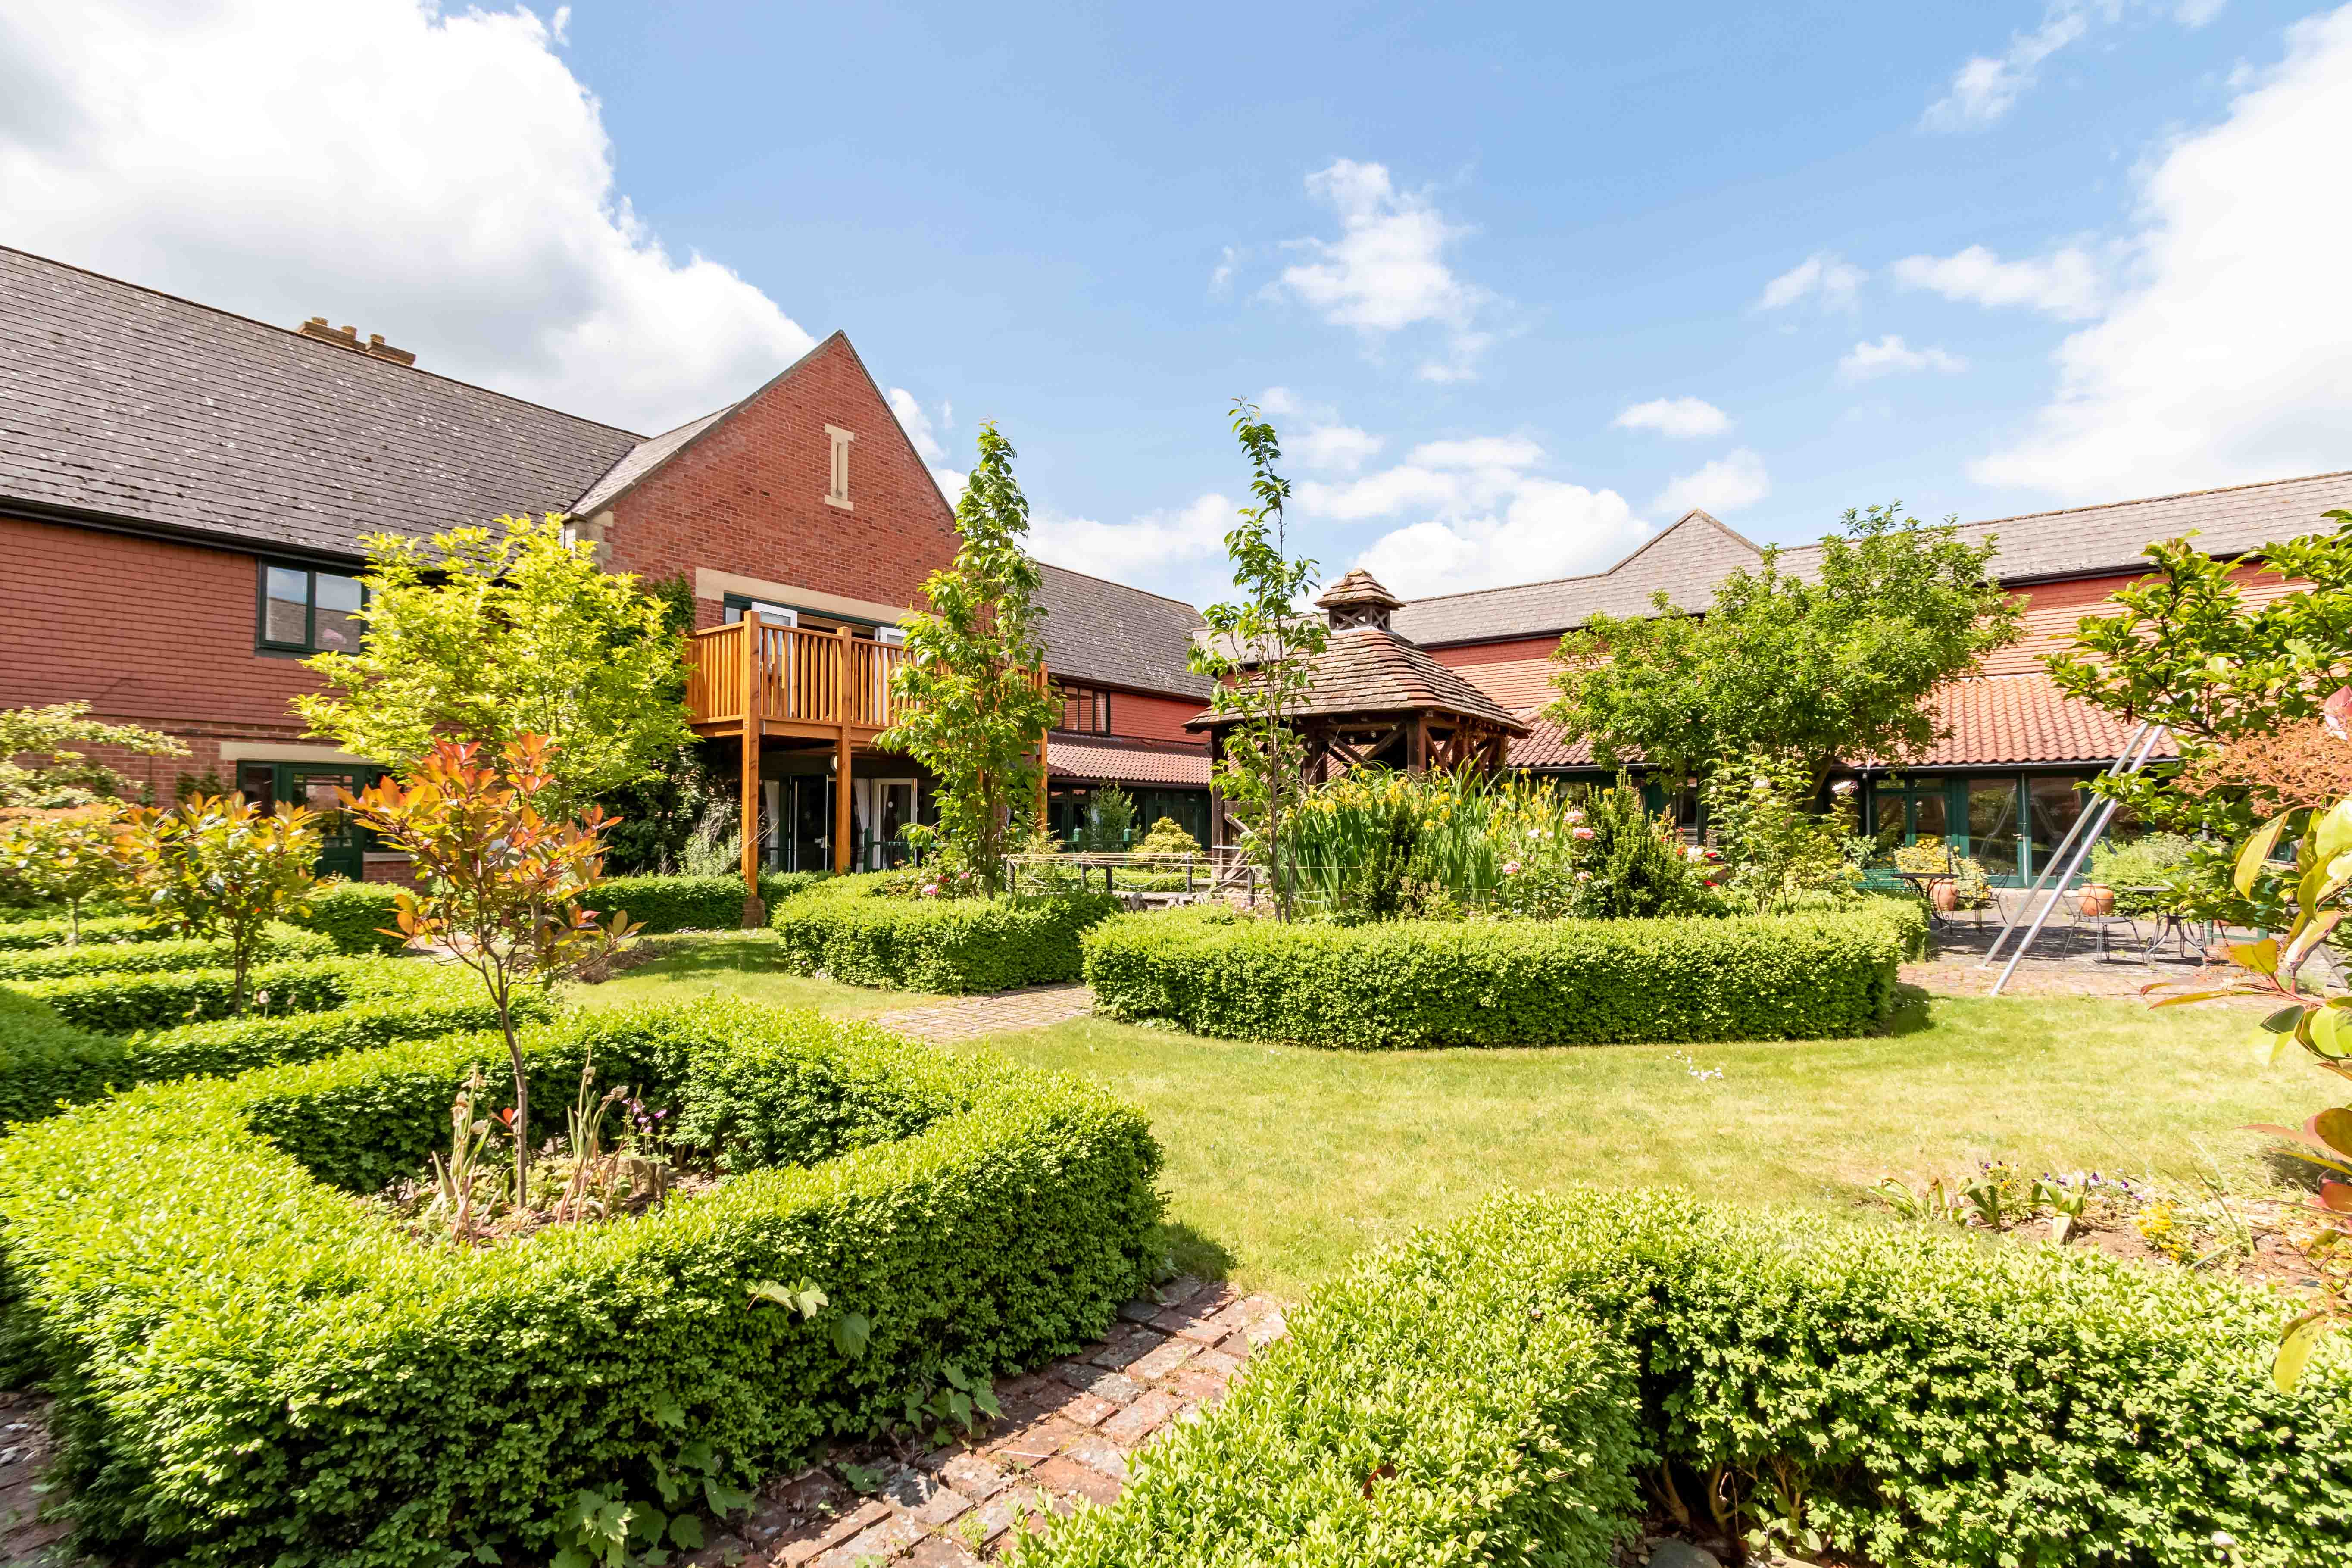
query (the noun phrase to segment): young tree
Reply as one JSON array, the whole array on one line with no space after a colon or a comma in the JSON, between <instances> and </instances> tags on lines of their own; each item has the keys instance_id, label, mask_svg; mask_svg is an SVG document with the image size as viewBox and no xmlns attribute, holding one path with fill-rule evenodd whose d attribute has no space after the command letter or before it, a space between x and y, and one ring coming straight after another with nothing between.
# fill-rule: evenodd
<instances>
[{"instance_id":1,"label":"young tree","mask_svg":"<svg viewBox=\"0 0 2352 1568\"><path fill-rule=\"evenodd\" d=\"M269 923L286 914L305 912L321 841L312 811L290 805L267 815L240 795L185 798L169 810L139 806L127 813L117 847L119 861L136 888L136 898L160 923L194 935L225 939L232 947L233 1011L241 1015L251 961Z\"/></svg>"},{"instance_id":2,"label":"young tree","mask_svg":"<svg viewBox=\"0 0 2352 1568\"><path fill-rule=\"evenodd\" d=\"M421 889L397 893L399 934L444 945L483 979L509 1052L515 1094L516 1204L529 1205L530 1088L511 1007L516 986L569 973L625 942L632 929L625 911L603 924L578 899L602 880L603 838L611 822L594 806L578 820L541 814L555 805L558 786L546 738L526 733L508 742L497 764L478 764L479 743L442 742L415 763L406 784L388 777L345 804L359 820L411 855Z\"/></svg>"},{"instance_id":3,"label":"young tree","mask_svg":"<svg viewBox=\"0 0 2352 1568\"><path fill-rule=\"evenodd\" d=\"M929 576L923 589L931 609L903 617L908 655L893 676L893 695L904 708L898 722L877 737L877 745L906 753L928 767L939 781L940 835L969 868L980 890L992 898L1004 887L1004 857L1032 811L1054 708L1043 679L1039 568L1024 550L1029 509L1011 469L1014 449L990 421L980 427L977 459L956 510L960 546L951 566Z\"/></svg>"},{"instance_id":4,"label":"young tree","mask_svg":"<svg viewBox=\"0 0 2352 1568\"><path fill-rule=\"evenodd\" d=\"M0 882L13 883L34 901L64 903L68 912L68 946L78 944L79 910L87 900L121 889L125 876L115 856L121 810L110 802L48 811L26 810L0 823Z\"/></svg>"},{"instance_id":5,"label":"young tree","mask_svg":"<svg viewBox=\"0 0 2352 1568\"><path fill-rule=\"evenodd\" d=\"M2165 725L2180 752L2181 766L2158 766L2128 778L2099 778L2092 786L2130 810L2143 826L2196 836L2194 914L2272 930L2291 917L2274 898L2248 896L2231 878L2228 846L2250 837L2263 815L2281 805L2281 785L2314 805L2336 796L2310 787L2344 761L2316 732L2324 705L2352 671L2352 512L2326 513L2335 530L2271 545L2234 561L2216 561L2186 538L2147 546L2148 574L2111 596L2112 612L2081 620L2072 648L2045 660L2060 689L2129 721ZM2251 606L2245 600L2242 578L2263 574L2309 584Z\"/></svg>"},{"instance_id":6,"label":"young tree","mask_svg":"<svg viewBox=\"0 0 2352 1568\"><path fill-rule=\"evenodd\" d=\"M1297 603L1316 582L1316 562L1287 557L1285 510L1291 486L1273 468L1281 456L1276 432L1255 405L1236 398L1232 426L1252 468L1255 505L1239 510L1240 523L1224 536L1239 598L1211 606L1204 615L1211 636L1196 641L1190 658L1193 668L1215 681L1211 710L1239 721L1226 729L1214 774L1218 790L1244 829L1245 845L1267 872L1279 921L1290 919L1294 895L1286 848L1286 814L1303 792L1304 742L1292 722L1315 679L1315 659L1328 647L1328 627L1320 618L1299 612Z\"/></svg>"},{"instance_id":7,"label":"young tree","mask_svg":"<svg viewBox=\"0 0 2352 1568\"><path fill-rule=\"evenodd\" d=\"M634 577L603 572L591 545L568 540L560 515L497 519L502 535L482 527L461 527L424 542L389 534L370 537L364 640L357 654L323 653L306 662L324 678L324 690L294 700L314 731L396 770L407 769L448 738L479 741L498 752L525 733L546 737L556 799L566 811L664 769L692 739L684 708L681 647L660 599L637 588Z\"/></svg>"},{"instance_id":8,"label":"young tree","mask_svg":"<svg viewBox=\"0 0 2352 1568\"><path fill-rule=\"evenodd\" d=\"M59 809L122 796L127 782L111 768L91 760L80 747L104 746L145 755L185 756L188 749L175 738L133 726L87 719L89 702L76 701L43 707L0 710L0 808Z\"/></svg>"},{"instance_id":9,"label":"young tree","mask_svg":"<svg viewBox=\"0 0 2352 1568\"><path fill-rule=\"evenodd\" d=\"M1717 587L1711 607L1697 616L1675 609L1662 592L1653 617L1593 616L1586 628L1562 638L1558 698L1549 710L1570 741L1590 741L1596 761L1643 763L1674 778L1690 774L1717 759L1758 750L1801 758L1817 781L1840 755L1900 763L1926 752L1939 737L1924 699L2018 637L2020 608L1984 572L1996 546L1962 542L1950 524L1930 528L1900 514L1900 502L1843 514L1844 535L1827 538L1817 580L1780 570L1779 550L1768 548L1757 570L1739 569Z\"/></svg>"}]
</instances>

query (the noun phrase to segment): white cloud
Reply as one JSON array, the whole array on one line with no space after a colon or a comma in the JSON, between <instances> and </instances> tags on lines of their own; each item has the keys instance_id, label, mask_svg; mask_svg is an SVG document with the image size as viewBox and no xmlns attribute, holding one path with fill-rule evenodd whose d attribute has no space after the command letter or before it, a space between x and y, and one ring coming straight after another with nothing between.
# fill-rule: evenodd
<instances>
[{"instance_id":1,"label":"white cloud","mask_svg":"<svg viewBox=\"0 0 2352 1568\"><path fill-rule=\"evenodd\" d=\"M969 470L957 470L941 467L932 467L928 469L951 509L959 504L969 479Z\"/></svg>"},{"instance_id":2,"label":"white cloud","mask_svg":"<svg viewBox=\"0 0 2352 1568\"><path fill-rule=\"evenodd\" d=\"M2147 0L2050 0L2041 26L2030 32L2013 34L2007 47L2000 56L1973 56L1956 71L1947 92L1923 113L1921 127L1933 131L1958 132L1980 129L2002 118L2038 79L2040 68L2050 58L2084 37L2095 24L2114 25L2128 13L2150 9ZM2194 30L2220 13L2227 0L2175 0L2167 8L2175 21Z\"/></svg>"},{"instance_id":3,"label":"white cloud","mask_svg":"<svg viewBox=\"0 0 2352 1568\"><path fill-rule=\"evenodd\" d=\"M1859 342L1838 363L1840 378L1851 384L1887 374L1932 371L1952 374L1967 370L1967 360L1935 345L1913 350L1900 335L1888 334L1874 342Z\"/></svg>"},{"instance_id":4,"label":"white cloud","mask_svg":"<svg viewBox=\"0 0 2352 1568\"><path fill-rule=\"evenodd\" d=\"M1337 210L1343 232L1337 240L1308 239L1294 242L1315 258L1284 269L1278 284L1334 324L1353 328L1367 337L1383 337L1417 325L1444 329L1446 352L1418 367L1423 378L1444 382L1470 378L1476 357L1492 339L1475 323L1494 296L1458 277L1445 259L1446 247L1472 231L1445 220L1424 192L1399 192L1385 165L1342 159L1307 177L1307 190Z\"/></svg>"},{"instance_id":5,"label":"white cloud","mask_svg":"<svg viewBox=\"0 0 2352 1568\"><path fill-rule=\"evenodd\" d=\"M1857 290L1868 275L1829 251L1818 251L1769 282L1758 301L1758 310L1778 310L1813 298L1825 309L1849 309L1853 305Z\"/></svg>"},{"instance_id":6,"label":"white cloud","mask_svg":"<svg viewBox=\"0 0 2352 1568\"><path fill-rule=\"evenodd\" d=\"M1755 451L1742 447L1707 463L1695 472L1672 479L1653 505L1661 516L1678 517L1696 508L1719 515L1751 505L1769 493L1770 484L1764 461Z\"/></svg>"},{"instance_id":7,"label":"white cloud","mask_svg":"<svg viewBox=\"0 0 2352 1568\"><path fill-rule=\"evenodd\" d=\"M948 455L930 419L913 395L904 388L891 387L887 394L888 404L918 452L927 462L936 464L943 461ZM950 407L942 403L941 426L947 423Z\"/></svg>"},{"instance_id":8,"label":"white cloud","mask_svg":"<svg viewBox=\"0 0 2352 1568\"><path fill-rule=\"evenodd\" d=\"M1993 307L2021 305L2065 319L2084 319L2096 314L2105 290L2101 269L2092 257L2078 247L2065 246L2042 258L2004 262L1984 246L1972 246L1947 258L1916 255L1895 261L1891 270L1898 285L1909 289L1927 289L1951 300Z\"/></svg>"},{"instance_id":9,"label":"white cloud","mask_svg":"<svg viewBox=\"0 0 2352 1568\"><path fill-rule=\"evenodd\" d=\"M1029 548L1037 558L1066 568L1198 601L1217 591L1224 576L1224 534L1237 524L1236 503L1223 494L1207 493L1177 510L1146 514L1122 524L1042 512L1033 514Z\"/></svg>"},{"instance_id":10,"label":"white cloud","mask_svg":"<svg viewBox=\"0 0 2352 1568\"><path fill-rule=\"evenodd\" d=\"M1268 387L1256 401L1265 418L1288 426L1280 432L1285 455L1309 470L1353 473L1385 446L1384 438L1341 422L1338 411L1330 405L1306 401L1286 386Z\"/></svg>"},{"instance_id":11,"label":"white cloud","mask_svg":"<svg viewBox=\"0 0 2352 1568\"><path fill-rule=\"evenodd\" d=\"M2057 351L2058 389L2029 434L1970 467L1982 483L2027 487L2065 500L2109 499L2344 468L2346 430L2352 427L2352 313L2344 309L2343 258L2352 251L2352 205L2340 199L2342 149L2352 144L2352 7L2294 26L2284 62L2255 79L2220 124L2170 143L2144 180L2136 280L2097 322L2070 336Z\"/></svg>"},{"instance_id":12,"label":"white cloud","mask_svg":"<svg viewBox=\"0 0 2352 1568\"><path fill-rule=\"evenodd\" d=\"M1237 257L1235 247L1228 246L1223 247L1220 260L1212 272L1209 288L1212 297L1221 298L1228 291L1235 270Z\"/></svg>"},{"instance_id":13,"label":"white cloud","mask_svg":"<svg viewBox=\"0 0 2352 1568\"><path fill-rule=\"evenodd\" d=\"M1731 422L1721 409L1694 395L1670 399L1661 398L1629 405L1612 422L1614 427L1625 429L1647 429L1673 437L1687 438L1717 436L1728 430Z\"/></svg>"},{"instance_id":14,"label":"white cloud","mask_svg":"<svg viewBox=\"0 0 2352 1568\"><path fill-rule=\"evenodd\" d=\"M559 56L560 28L527 11L443 15L424 0L352 0L324 8L298 0L225 0L203 7L91 0L11 8L0 28L0 175L10 243L289 326L320 313L418 353L422 367L644 430L661 430L740 397L812 346L811 335L729 268L698 256L675 258L619 194L599 106Z\"/></svg>"},{"instance_id":15,"label":"white cloud","mask_svg":"<svg viewBox=\"0 0 2352 1568\"><path fill-rule=\"evenodd\" d=\"M1572 483L1525 476L1513 489L1507 504L1495 510L1430 519L1385 533L1362 553L1359 563L1401 596L1419 596L1574 575L1601 569L1628 552L1648 531L1614 489L1591 490Z\"/></svg>"}]
</instances>

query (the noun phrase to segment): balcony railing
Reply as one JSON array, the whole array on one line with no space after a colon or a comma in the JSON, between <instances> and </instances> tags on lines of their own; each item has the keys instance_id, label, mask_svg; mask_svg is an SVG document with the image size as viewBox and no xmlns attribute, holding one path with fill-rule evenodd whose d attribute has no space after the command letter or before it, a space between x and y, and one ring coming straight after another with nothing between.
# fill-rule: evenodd
<instances>
[{"instance_id":1,"label":"balcony railing","mask_svg":"<svg viewBox=\"0 0 2352 1568\"><path fill-rule=\"evenodd\" d=\"M907 656L903 647L833 633L761 623L754 613L737 623L697 631L689 639L688 700L691 721L698 726L741 727L749 724L876 731L888 727L903 710L890 696L891 675Z\"/></svg>"}]
</instances>

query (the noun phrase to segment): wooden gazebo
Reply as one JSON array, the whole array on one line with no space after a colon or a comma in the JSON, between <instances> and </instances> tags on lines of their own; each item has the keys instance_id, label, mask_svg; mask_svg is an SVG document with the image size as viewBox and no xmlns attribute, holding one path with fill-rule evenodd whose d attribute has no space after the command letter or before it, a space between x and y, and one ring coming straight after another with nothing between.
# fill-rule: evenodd
<instances>
[{"instance_id":1,"label":"wooden gazebo","mask_svg":"<svg viewBox=\"0 0 2352 1568\"><path fill-rule=\"evenodd\" d=\"M1369 574L1359 568L1347 574L1315 602L1328 616L1328 647L1315 661L1315 678L1296 711L1293 725L1306 743L1307 781L1318 784L1351 768L1380 765L1414 773L1467 765L1486 773L1503 767L1509 741L1528 734L1528 728L1478 687L1393 631L1391 617L1401 603ZM1225 733L1236 721L1232 716L1205 711L1186 722L1187 731L1207 733L1213 759L1223 758ZM1212 789L1212 824L1218 842L1228 839L1223 802Z\"/></svg>"}]
</instances>

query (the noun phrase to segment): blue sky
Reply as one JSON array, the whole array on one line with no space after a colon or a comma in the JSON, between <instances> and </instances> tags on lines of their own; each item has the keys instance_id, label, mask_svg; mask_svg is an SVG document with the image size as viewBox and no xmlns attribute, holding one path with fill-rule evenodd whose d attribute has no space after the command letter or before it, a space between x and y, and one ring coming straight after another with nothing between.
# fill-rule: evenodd
<instances>
[{"instance_id":1,"label":"blue sky","mask_svg":"<svg viewBox=\"0 0 2352 1568\"><path fill-rule=\"evenodd\" d=\"M1297 536L1334 574L1362 559L1410 594L1600 567L1695 503L1762 541L1816 538L1844 508L1898 496L1922 515L1983 516L2344 467L2352 333L2341 325L2352 16L2246 0L1969 6L1276 7L1250 16L1146 7L619 5L488 15L367 0L326 14L276 0L225 0L165 22L133 5L32 7L1 46L0 238L286 322L320 310L419 350L428 365L646 427L734 396L811 336L845 327L952 483L982 416L1013 437L1046 556L1199 600L1217 591L1217 541L1244 479L1223 413L1233 395L1269 398L1293 450ZM109 68L146 50L172 83L134 109L101 87Z\"/></svg>"}]
</instances>

